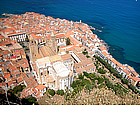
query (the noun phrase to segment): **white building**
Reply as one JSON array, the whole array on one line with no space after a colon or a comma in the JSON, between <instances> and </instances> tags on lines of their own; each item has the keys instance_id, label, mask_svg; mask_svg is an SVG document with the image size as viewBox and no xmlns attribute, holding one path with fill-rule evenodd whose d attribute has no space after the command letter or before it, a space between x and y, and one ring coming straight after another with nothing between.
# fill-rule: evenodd
<instances>
[{"instance_id":1,"label":"white building","mask_svg":"<svg viewBox=\"0 0 140 140\"><path fill-rule=\"evenodd\" d=\"M70 88L70 84L71 84L73 80L72 81L73 77L73 72L66 67L62 61L61 56L55 55L57 56L50 57L46 57L38 59L37 59L35 63L36 63L36 67L35 74L37 80L39 84L42 84L51 89L52 89L56 90L61 89L65 90L66 88Z\"/></svg>"}]
</instances>

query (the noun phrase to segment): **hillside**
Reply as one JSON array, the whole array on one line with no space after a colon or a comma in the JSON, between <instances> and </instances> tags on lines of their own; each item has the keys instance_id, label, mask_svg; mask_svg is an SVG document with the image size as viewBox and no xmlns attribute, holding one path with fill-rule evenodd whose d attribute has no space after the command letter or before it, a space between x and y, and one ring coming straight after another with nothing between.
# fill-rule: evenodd
<instances>
[{"instance_id":1,"label":"hillside","mask_svg":"<svg viewBox=\"0 0 140 140\"><path fill-rule=\"evenodd\" d=\"M96 59L93 60L96 66L96 72L94 73L88 73L84 72L84 73L78 76L71 86L72 86L72 90L66 91L64 95L58 95L57 93L53 96L52 96L48 93L41 98L38 102L40 104L45 104L49 105L53 104L53 105L57 104L62 105L62 104L67 105L136 105L140 104L140 98L139 94L134 93L128 86L127 84L122 83L123 80L118 77L116 77L116 74L112 73L107 69L106 69L102 63L101 63Z\"/></svg>"}]
</instances>

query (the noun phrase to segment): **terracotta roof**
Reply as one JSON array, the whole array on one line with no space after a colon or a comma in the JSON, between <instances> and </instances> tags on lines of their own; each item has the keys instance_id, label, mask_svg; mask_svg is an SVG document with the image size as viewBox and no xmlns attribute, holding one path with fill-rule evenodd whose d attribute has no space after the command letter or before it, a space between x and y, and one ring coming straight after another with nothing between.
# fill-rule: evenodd
<instances>
[{"instance_id":1,"label":"terracotta roof","mask_svg":"<svg viewBox=\"0 0 140 140\"><path fill-rule=\"evenodd\" d=\"M18 64L20 64L20 66L24 68L28 68L29 66L27 59L24 58L20 60L19 59Z\"/></svg>"},{"instance_id":2,"label":"terracotta roof","mask_svg":"<svg viewBox=\"0 0 140 140\"><path fill-rule=\"evenodd\" d=\"M77 74L79 74L84 73L82 72L87 70L85 68L76 68L75 70Z\"/></svg>"},{"instance_id":3,"label":"terracotta roof","mask_svg":"<svg viewBox=\"0 0 140 140\"><path fill-rule=\"evenodd\" d=\"M4 39L5 37L4 36L0 34L0 39Z\"/></svg>"},{"instance_id":4,"label":"terracotta roof","mask_svg":"<svg viewBox=\"0 0 140 140\"><path fill-rule=\"evenodd\" d=\"M113 58L110 59L110 60L119 67L122 67L122 64L115 59Z\"/></svg>"},{"instance_id":5,"label":"terracotta roof","mask_svg":"<svg viewBox=\"0 0 140 140\"><path fill-rule=\"evenodd\" d=\"M65 55L61 55L62 60L64 61L70 59L72 59L70 54L63 54Z\"/></svg>"},{"instance_id":6,"label":"terracotta roof","mask_svg":"<svg viewBox=\"0 0 140 140\"><path fill-rule=\"evenodd\" d=\"M15 84L13 82L12 80L10 81L8 81L7 85L8 83L8 87Z\"/></svg>"},{"instance_id":7,"label":"terracotta roof","mask_svg":"<svg viewBox=\"0 0 140 140\"><path fill-rule=\"evenodd\" d=\"M10 73L4 73L4 78L7 78L5 79L10 78Z\"/></svg>"},{"instance_id":8,"label":"terracotta roof","mask_svg":"<svg viewBox=\"0 0 140 140\"><path fill-rule=\"evenodd\" d=\"M19 98L24 98L28 97L28 96L33 94L34 92L33 88L27 87L24 89L23 90L21 93L21 97Z\"/></svg>"},{"instance_id":9,"label":"terracotta roof","mask_svg":"<svg viewBox=\"0 0 140 140\"><path fill-rule=\"evenodd\" d=\"M123 72L127 73L126 74L126 75L130 75L130 71L126 70L128 69L123 69Z\"/></svg>"},{"instance_id":10,"label":"terracotta roof","mask_svg":"<svg viewBox=\"0 0 140 140\"><path fill-rule=\"evenodd\" d=\"M83 66L82 62L78 62L80 63L76 63L74 64L75 68L82 68Z\"/></svg>"},{"instance_id":11,"label":"terracotta roof","mask_svg":"<svg viewBox=\"0 0 140 140\"><path fill-rule=\"evenodd\" d=\"M102 54L106 57L110 56L108 55L110 54L106 51L103 51Z\"/></svg>"},{"instance_id":12,"label":"terracotta roof","mask_svg":"<svg viewBox=\"0 0 140 140\"><path fill-rule=\"evenodd\" d=\"M129 76L129 79L131 79L135 82L140 82L140 78L136 77Z\"/></svg>"},{"instance_id":13,"label":"terracotta roof","mask_svg":"<svg viewBox=\"0 0 140 140\"><path fill-rule=\"evenodd\" d=\"M107 50L106 46L101 46L98 48L102 51L103 51Z\"/></svg>"},{"instance_id":14,"label":"terracotta roof","mask_svg":"<svg viewBox=\"0 0 140 140\"><path fill-rule=\"evenodd\" d=\"M4 50L3 53L3 55L7 55L11 53L10 52L9 50Z\"/></svg>"},{"instance_id":15,"label":"terracotta roof","mask_svg":"<svg viewBox=\"0 0 140 140\"><path fill-rule=\"evenodd\" d=\"M47 87L43 86L45 85L39 84L41 85L37 85L35 88L39 90L42 90Z\"/></svg>"},{"instance_id":16,"label":"terracotta roof","mask_svg":"<svg viewBox=\"0 0 140 140\"><path fill-rule=\"evenodd\" d=\"M58 33L60 34L56 34L56 38L65 38L65 34L63 33Z\"/></svg>"},{"instance_id":17,"label":"terracotta roof","mask_svg":"<svg viewBox=\"0 0 140 140\"><path fill-rule=\"evenodd\" d=\"M87 58L84 54L80 53L76 53L76 54L81 61L86 60L87 60Z\"/></svg>"},{"instance_id":18,"label":"terracotta roof","mask_svg":"<svg viewBox=\"0 0 140 140\"><path fill-rule=\"evenodd\" d=\"M18 83L23 82L23 78L22 77L18 77L17 80Z\"/></svg>"}]
</instances>

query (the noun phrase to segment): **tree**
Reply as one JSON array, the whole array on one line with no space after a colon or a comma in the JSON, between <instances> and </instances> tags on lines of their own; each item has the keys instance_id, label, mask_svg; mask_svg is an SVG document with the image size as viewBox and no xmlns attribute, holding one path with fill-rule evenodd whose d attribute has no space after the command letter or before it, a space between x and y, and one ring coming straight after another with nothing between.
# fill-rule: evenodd
<instances>
[{"instance_id":1,"label":"tree","mask_svg":"<svg viewBox=\"0 0 140 140\"><path fill-rule=\"evenodd\" d=\"M97 77L98 83L98 84L102 84L104 82L104 78L100 77Z\"/></svg>"},{"instance_id":2,"label":"tree","mask_svg":"<svg viewBox=\"0 0 140 140\"><path fill-rule=\"evenodd\" d=\"M89 84L88 82L85 86L85 88L89 93L90 94L91 90L92 92L93 87L91 83Z\"/></svg>"},{"instance_id":3,"label":"tree","mask_svg":"<svg viewBox=\"0 0 140 140\"><path fill-rule=\"evenodd\" d=\"M88 55L88 50L87 52L86 47L82 53L85 55Z\"/></svg>"},{"instance_id":4,"label":"tree","mask_svg":"<svg viewBox=\"0 0 140 140\"><path fill-rule=\"evenodd\" d=\"M64 90L57 90L57 94L63 96L64 94Z\"/></svg>"},{"instance_id":5,"label":"tree","mask_svg":"<svg viewBox=\"0 0 140 140\"><path fill-rule=\"evenodd\" d=\"M55 95L55 91L53 89L49 89L48 92L51 96L54 96Z\"/></svg>"},{"instance_id":6,"label":"tree","mask_svg":"<svg viewBox=\"0 0 140 140\"><path fill-rule=\"evenodd\" d=\"M16 94L22 91L25 87L25 85L19 85L13 88L14 89L10 89L9 88L8 93Z\"/></svg>"},{"instance_id":7,"label":"tree","mask_svg":"<svg viewBox=\"0 0 140 140\"><path fill-rule=\"evenodd\" d=\"M79 74L78 77L78 79L83 80L84 78L85 77L81 74Z\"/></svg>"},{"instance_id":8,"label":"tree","mask_svg":"<svg viewBox=\"0 0 140 140\"><path fill-rule=\"evenodd\" d=\"M21 102L23 103L21 104L28 105L32 105L33 104L38 105L37 100L35 97L29 96L25 98L23 98Z\"/></svg>"},{"instance_id":9,"label":"tree","mask_svg":"<svg viewBox=\"0 0 140 140\"><path fill-rule=\"evenodd\" d=\"M122 83L128 85L129 81L126 79L122 78L121 81Z\"/></svg>"},{"instance_id":10,"label":"tree","mask_svg":"<svg viewBox=\"0 0 140 140\"><path fill-rule=\"evenodd\" d=\"M91 77L88 75L90 74L84 71L83 73L85 77L86 76L87 78Z\"/></svg>"},{"instance_id":11,"label":"tree","mask_svg":"<svg viewBox=\"0 0 140 140\"><path fill-rule=\"evenodd\" d=\"M70 44L70 39L68 37L66 40L66 45L70 45L71 43Z\"/></svg>"},{"instance_id":12,"label":"tree","mask_svg":"<svg viewBox=\"0 0 140 140\"><path fill-rule=\"evenodd\" d=\"M98 70L99 73L103 74L107 73L106 72L104 69L100 68Z\"/></svg>"}]
</instances>

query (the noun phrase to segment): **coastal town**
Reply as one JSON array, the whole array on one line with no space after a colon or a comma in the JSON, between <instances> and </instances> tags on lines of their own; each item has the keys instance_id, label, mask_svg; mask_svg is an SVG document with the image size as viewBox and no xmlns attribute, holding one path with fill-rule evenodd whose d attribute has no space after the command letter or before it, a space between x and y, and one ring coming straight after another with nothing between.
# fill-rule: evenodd
<instances>
[{"instance_id":1,"label":"coastal town","mask_svg":"<svg viewBox=\"0 0 140 140\"><path fill-rule=\"evenodd\" d=\"M9 90L17 86L21 85L25 85L25 88L19 93L19 98L25 98L29 96L34 96L37 100L43 97L47 90L47 89L51 89L55 91L61 90L65 91L68 90L72 90L71 87L72 84L78 76L84 72L89 73L97 73L97 68L95 64L95 57L102 60L116 70L120 76L127 80L140 92L140 76L135 70L135 69L127 64L122 64L115 59L108 51L108 47L106 43L102 40L94 33L94 29L88 25L80 21L78 22L70 21L63 19L55 18L32 12L26 12L25 14L19 15L11 15L5 18L0 18L0 94L5 93Z\"/></svg>"}]
</instances>

